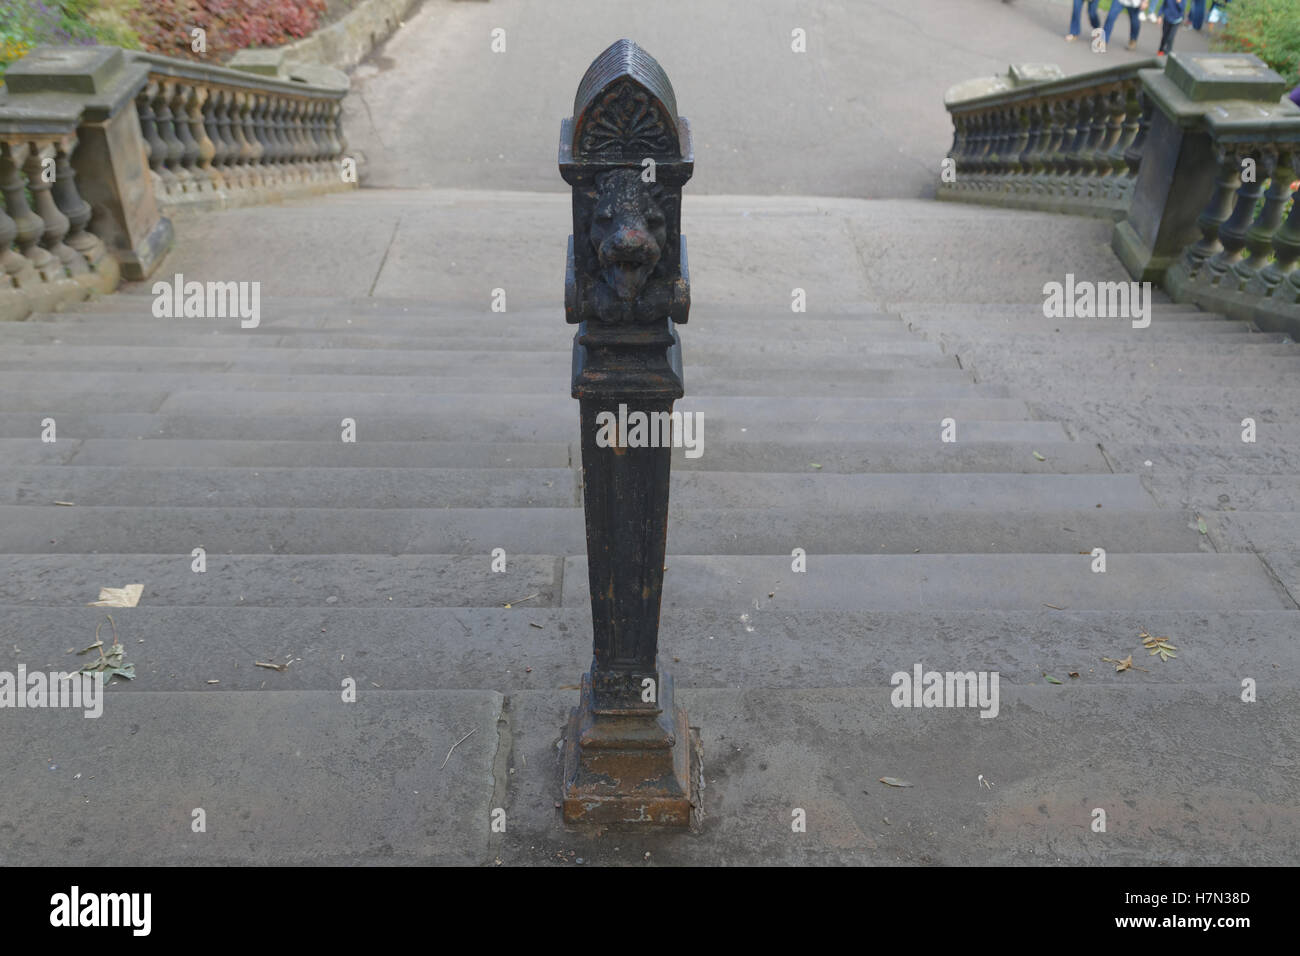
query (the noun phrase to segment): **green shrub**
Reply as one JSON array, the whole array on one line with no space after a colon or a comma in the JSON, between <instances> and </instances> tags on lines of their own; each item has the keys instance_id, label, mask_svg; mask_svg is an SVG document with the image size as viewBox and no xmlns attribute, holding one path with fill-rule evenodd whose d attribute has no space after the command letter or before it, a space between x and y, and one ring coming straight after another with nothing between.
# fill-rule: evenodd
<instances>
[{"instance_id":1,"label":"green shrub","mask_svg":"<svg viewBox=\"0 0 1300 956\"><path fill-rule=\"evenodd\" d=\"M1225 9L1228 19L1215 41L1215 49L1253 53L1294 85L1300 82L1300 0L1233 0Z\"/></svg>"},{"instance_id":2,"label":"green shrub","mask_svg":"<svg viewBox=\"0 0 1300 956\"><path fill-rule=\"evenodd\" d=\"M127 14L138 5L138 0L13 0L0 0L0 75L6 66L20 58L33 47L42 44L59 45L91 45L99 43L135 48L139 46L139 40L127 20Z\"/></svg>"}]
</instances>

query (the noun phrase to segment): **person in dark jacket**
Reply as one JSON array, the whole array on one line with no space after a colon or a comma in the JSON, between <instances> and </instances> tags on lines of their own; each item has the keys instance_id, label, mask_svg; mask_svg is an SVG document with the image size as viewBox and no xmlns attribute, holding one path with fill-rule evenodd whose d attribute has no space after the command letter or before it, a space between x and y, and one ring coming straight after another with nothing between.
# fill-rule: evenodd
<instances>
[{"instance_id":1,"label":"person in dark jacket","mask_svg":"<svg viewBox=\"0 0 1300 956\"><path fill-rule=\"evenodd\" d=\"M1162 37L1157 56L1164 56L1172 51L1178 28L1182 23L1185 17L1187 0L1161 0L1158 12L1162 23Z\"/></svg>"},{"instance_id":2,"label":"person in dark jacket","mask_svg":"<svg viewBox=\"0 0 1300 956\"><path fill-rule=\"evenodd\" d=\"M1206 12L1206 0L1191 0L1190 10L1188 12L1188 19L1192 28L1198 31L1202 29L1204 23Z\"/></svg>"}]
</instances>

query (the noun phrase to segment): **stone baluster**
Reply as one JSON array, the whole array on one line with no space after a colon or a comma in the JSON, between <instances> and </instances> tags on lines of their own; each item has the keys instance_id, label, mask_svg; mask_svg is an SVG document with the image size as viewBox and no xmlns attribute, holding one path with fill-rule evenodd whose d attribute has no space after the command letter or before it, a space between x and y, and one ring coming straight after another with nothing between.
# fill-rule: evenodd
<instances>
[{"instance_id":1,"label":"stone baluster","mask_svg":"<svg viewBox=\"0 0 1300 956\"><path fill-rule=\"evenodd\" d=\"M68 137L56 145L56 176L52 191L54 201L69 221L69 229L65 239L66 244L77 252L89 267L88 276L77 279L97 292L106 293L116 289L120 275L120 268L116 258L109 254L103 242L87 229L92 216L92 208L79 193L76 186L76 174L69 158L76 145L76 137Z\"/></svg>"},{"instance_id":2,"label":"stone baluster","mask_svg":"<svg viewBox=\"0 0 1300 956\"><path fill-rule=\"evenodd\" d=\"M237 188L244 188L249 185L247 169L245 165L247 145L243 139L241 127L239 123L234 91L222 88L217 91L218 105L218 130L226 145L226 154L224 171L228 185Z\"/></svg>"},{"instance_id":3,"label":"stone baluster","mask_svg":"<svg viewBox=\"0 0 1300 956\"><path fill-rule=\"evenodd\" d=\"M137 94L136 105L141 127L141 133L147 147L148 161L157 196L175 192L178 187L176 177L166 165L169 147L160 134L153 105L159 95L158 84L152 80Z\"/></svg>"},{"instance_id":4,"label":"stone baluster","mask_svg":"<svg viewBox=\"0 0 1300 956\"><path fill-rule=\"evenodd\" d=\"M1055 196L1064 192L1068 167L1067 153L1074 134L1075 124L1074 111L1069 100L1057 98L1052 100L1049 106L1051 113L1053 132L1052 147L1048 156L1047 176L1044 183L1046 193Z\"/></svg>"},{"instance_id":5,"label":"stone baluster","mask_svg":"<svg viewBox=\"0 0 1300 956\"><path fill-rule=\"evenodd\" d=\"M1300 260L1300 192L1293 196L1292 207L1284 223L1271 236L1271 247L1276 260L1257 270L1250 284L1250 290L1262 296L1271 298L1280 297L1289 302L1300 300L1300 282L1294 286L1288 281L1300 276L1297 264ZM1282 180L1289 191L1291 182L1300 174L1300 157L1293 149L1279 157L1278 170L1274 175ZM1252 261L1260 254L1252 251Z\"/></svg>"},{"instance_id":6,"label":"stone baluster","mask_svg":"<svg viewBox=\"0 0 1300 956\"><path fill-rule=\"evenodd\" d=\"M17 227L16 240L20 252L29 260L43 281L51 282L63 276L62 265L50 252L38 245L46 227L41 217L31 210L26 197L26 184L23 179L22 162L24 147L8 142L0 143L0 190L4 196L7 209Z\"/></svg>"},{"instance_id":7,"label":"stone baluster","mask_svg":"<svg viewBox=\"0 0 1300 956\"><path fill-rule=\"evenodd\" d=\"M1044 191L1044 180L1047 173L1047 156L1051 146L1052 131L1050 114L1046 104L1040 101L1031 105L1030 109L1035 132L1033 142L1028 152L1028 158L1031 193L1040 194Z\"/></svg>"},{"instance_id":8,"label":"stone baluster","mask_svg":"<svg viewBox=\"0 0 1300 956\"><path fill-rule=\"evenodd\" d=\"M1237 288L1245 288L1257 272L1264 267L1273 248L1273 237L1281 224L1286 205L1291 197L1291 185L1297 173L1290 164L1293 157L1288 153L1279 154L1275 148L1266 148L1260 163L1261 172L1266 172L1269 179L1269 185L1259 214L1246 232L1244 238L1245 252L1249 253L1249 258L1240 258L1232 267ZM1220 235L1227 231L1226 223Z\"/></svg>"},{"instance_id":9,"label":"stone baluster","mask_svg":"<svg viewBox=\"0 0 1300 956\"><path fill-rule=\"evenodd\" d=\"M180 82L171 84L171 96L169 104L174 119L173 128L182 148L179 161L188 181L184 186L188 192L201 192L206 187L210 188L211 184L198 168L200 148L193 134L189 109L193 88L191 84Z\"/></svg>"},{"instance_id":10,"label":"stone baluster","mask_svg":"<svg viewBox=\"0 0 1300 956\"><path fill-rule=\"evenodd\" d=\"M190 87L190 94L186 102L186 110L189 121L190 134L196 145L197 151L195 174L203 189L210 191L225 186L220 173L213 165L218 147L209 135L205 122L205 110L210 111L209 101L211 92L206 85L195 84Z\"/></svg>"},{"instance_id":11,"label":"stone baluster","mask_svg":"<svg viewBox=\"0 0 1300 956\"><path fill-rule=\"evenodd\" d=\"M260 105L257 101L257 94L241 91L236 93L236 100L238 108L239 126L247 148L244 164L249 171L251 181L254 186L263 186L268 182L262 160L266 149L259 136L259 123L258 112Z\"/></svg>"},{"instance_id":12,"label":"stone baluster","mask_svg":"<svg viewBox=\"0 0 1300 956\"><path fill-rule=\"evenodd\" d=\"M329 113L330 119L328 127L331 134L332 149L330 157L332 161L336 161L343 156L347 148L347 140L342 126L343 112L343 104L341 100L331 100L329 107Z\"/></svg>"},{"instance_id":13,"label":"stone baluster","mask_svg":"<svg viewBox=\"0 0 1300 956\"><path fill-rule=\"evenodd\" d=\"M253 165L256 149L254 143L249 134L248 105L247 95L241 91L229 90L226 94L228 104L227 108L230 124L230 133L239 150L232 160L237 166L237 174L241 187L250 188L259 184Z\"/></svg>"},{"instance_id":14,"label":"stone baluster","mask_svg":"<svg viewBox=\"0 0 1300 956\"><path fill-rule=\"evenodd\" d=\"M41 246L52 254L61 266L60 274L66 274L75 278L89 273L89 267L82 255L64 242L70 228L70 220L58 207L50 191L57 176L57 167L52 144L34 141L27 144L27 155L22 168L32 200L34 212L43 223L40 239Z\"/></svg>"},{"instance_id":15,"label":"stone baluster","mask_svg":"<svg viewBox=\"0 0 1300 956\"><path fill-rule=\"evenodd\" d=\"M1141 120L1140 86L1131 82L1125 84L1120 94L1122 101L1122 112L1119 117L1121 126L1119 135L1114 142L1106 160L1110 171L1102 191L1103 197L1114 201L1123 195L1123 188L1129 174L1127 153L1138 134Z\"/></svg>"},{"instance_id":16,"label":"stone baluster","mask_svg":"<svg viewBox=\"0 0 1300 956\"><path fill-rule=\"evenodd\" d=\"M17 223L8 213L4 204L0 202L0 264L3 268L5 280L4 286L20 290L31 290L41 287L42 281L31 260L19 252L14 246L19 230ZM11 314L12 318L24 318L29 310L24 305L20 310L21 314Z\"/></svg>"},{"instance_id":17,"label":"stone baluster","mask_svg":"<svg viewBox=\"0 0 1300 956\"><path fill-rule=\"evenodd\" d=\"M213 152L210 166L214 180L222 190L228 190L234 185L231 161L234 149L229 138L229 121L225 113L224 90L218 87L206 88L203 118L206 135L213 145Z\"/></svg>"},{"instance_id":18,"label":"stone baluster","mask_svg":"<svg viewBox=\"0 0 1300 956\"><path fill-rule=\"evenodd\" d=\"M297 97L288 99L288 131L291 144L293 161L298 179L302 182L309 182L311 177L310 161L312 149L306 128L306 112L309 102Z\"/></svg>"},{"instance_id":19,"label":"stone baluster","mask_svg":"<svg viewBox=\"0 0 1300 956\"><path fill-rule=\"evenodd\" d=\"M1224 156L1221 152L1218 172L1211 197L1196 221L1203 236L1187 249L1183 257L1185 268L1189 276L1196 276L1205 262L1222 251L1223 246L1219 239L1220 226L1229 218L1237 192L1241 185L1240 164L1235 152Z\"/></svg>"},{"instance_id":20,"label":"stone baluster","mask_svg":"<svg viewBox=\"0 0 1300 956\"><path fill-rule=\"evenodd\" d=\"M1217 233L1220 249L1206 264L1211 282L1217 285L1240 262L1245 252L1248 231L1255 218L1255 212L1264 189L1262 177L1256 176L1251 182L1243 179L1237 190L1232 211L1228 219L1221 223ZM1245 153L1239 152L1237 156L1238 166ZM1256 162L1260 162L1260 157L1255 155Z\"/></svg>"},{"instance_id":21,"label":"stone baluster","mask_svg":"<svg viewBox=\"0 0 1300 956\"><path fill-rule=\"evenodd\" d=\"M1083 171L1083 152L1091 127L1091 118L1092 104L1091 97L1075 94L1070 99L1068 112L1072 119L1072 125L1068 132L1067 144L1065 148L1065 196L1073 195Z\"/></svg>"},{"instance_id":22,"label":"stone baluster","mask_svg":"<svg viewBox=\"0 0 1300 956\"><path fill-rule=\"evenodd\" d=\"M252 93L250 113L253 135L261 147L257 161L258 168L265 184L276 184L281 180L275 167L277 155L276 145L269 132L269 97L261 93Z\"/></svg>"},{"instance_id":23,"label":"stone baluster","mask_svg":"<svg viewBox=\"0 0 1300 956\"><path fill-rule=\"evenodd\" d=\"M1100 106L1095 127L1098 133L1092 156L1092 166L1096 181L1090 185L1088 195L1093 198L1104 197L1106 187L1113 175L1117 158L1115 148L1123 133L1126 108L1126 96L1123 87L1116 86L1097 98Z\"/></svg>"},{"instance_id":24,"label":"stone baluster","mask_svg":"<svg viewBox=\"0 0 1300 956\"><path fill-rule=\"evenodd\" d=\"M182 163L186 149L176 130L177 123L169 104L174 96L174 83L167 81L161 81L156 85L157 94L153 102L153 110L157 123L159 134L166 147L164 162L167 169L171 172L174 184L172 194L177 195L189 189L193 181L189 172Z\"/></svg>"}]
</instances>

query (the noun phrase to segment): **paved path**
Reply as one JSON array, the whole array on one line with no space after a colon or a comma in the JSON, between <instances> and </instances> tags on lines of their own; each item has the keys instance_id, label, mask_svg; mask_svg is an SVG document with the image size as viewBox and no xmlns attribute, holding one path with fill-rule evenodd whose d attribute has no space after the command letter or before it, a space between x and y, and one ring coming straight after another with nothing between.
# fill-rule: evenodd
<instances>
[{"instance_id":1,"label":"paved path","mask_svg":"<svg viewBox=\"0 0 1300 956\"><path fill-rule=\"evenodd\" d=\"M695 124L698 171L690 186L693 193L821 195L878 198L932 197L940 161L951 143L951 127L941 102L944 92L957 81L1004 72L1012 62L1054 62L1070 73L1154 55L1159 35L1153 24L1146 24L1139 50L1092 54L1085 40L1066 45L1069 5L1028 0L1009 5L993 0L744 0L740 15L735 0L605 0L592 4L498 0L489 4L428 0L370 63L357 67L355 91L346 104L348 142L366 158L365 182L373 186L563 191L554 168L560 117L572 113L572 97L582 70L609 42L628 35L659 59L673 82L680 110ZM1175 49L1205 50L1205 38L1185 29ZM806 30L807 53L791 52L791 30ZM505 29L506 52L491 52L491 30Z\"/></svg>"}]
</instances>

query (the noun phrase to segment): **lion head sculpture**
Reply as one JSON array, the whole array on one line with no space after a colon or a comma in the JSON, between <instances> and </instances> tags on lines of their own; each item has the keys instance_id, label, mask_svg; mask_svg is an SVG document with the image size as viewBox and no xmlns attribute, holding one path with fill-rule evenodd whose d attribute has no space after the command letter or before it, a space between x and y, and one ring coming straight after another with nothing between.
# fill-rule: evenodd
<instances>
[{"instance_id":1,"label":"lion head sculpture","mask_svg":"<svg viewBox=\"0 0 1300 956\"><path fill-rule=\"evenodd\" d=\"M599 176L596 181L596 199L590 231L590 240L604 280L620 302L631 303L637 299L663 257L667 240L667 221L661 206L661 191L656 184L642 181L640 173L634 169L617 169Z\"/></svg>"}]
</instances>

